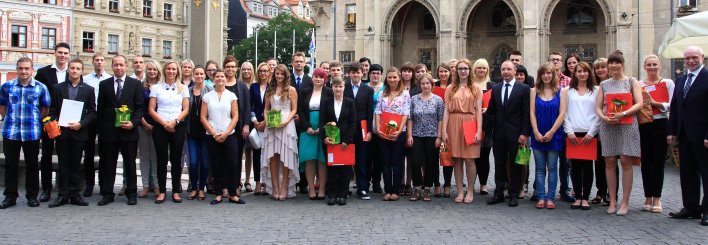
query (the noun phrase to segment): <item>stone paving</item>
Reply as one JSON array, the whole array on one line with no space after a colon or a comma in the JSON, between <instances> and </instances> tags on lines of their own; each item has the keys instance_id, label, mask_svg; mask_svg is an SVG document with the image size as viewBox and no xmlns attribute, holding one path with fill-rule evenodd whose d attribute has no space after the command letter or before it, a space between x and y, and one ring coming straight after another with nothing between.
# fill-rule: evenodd
<instances>
[{"instance_id":1,"label":"stone paving","mask_svg":"<svg viewBox=\"0 0 708 245\"><path fill-rule=\"evenodd\" d=\"M626 244L708 244L708 227L699 226L699 220L677 220L668 218L668 213L679 209L681 204L678 169L667 164L663 203L664 213L656 214L639 211L644 201L639 167L634 167L634 184L629 215L622 217L606 214L602 205L593 205L590 211L571 210L568 203L557 201L557 210L537 210L527 198L514 208L501 204L490 206L485 203L491 196L475 195L474 204L455 204L451 198L433 198L432 202L411 202L403 198L396 202L382 202L380 194L372 194L372 200L364 201L352 196L346 206L327 206L324 201L311 201L304 195L284 201L274 201L269 197L253 196L251 192L243 195L246 205L240 205L224 202L216 206L209 205L212 195L203 201L188 201L183 193L184 203L174 204L169 199L162 205L153 204L154 194L138 201L138 206L127 206L125 196L116 196L116 202L104 207L97 207L100 194L86 199L92 204L88 207L67 206L51 209L43 202L39 208L28 208L22 196L15 207L0 211L0 239L2 244L92 243L103 244L150 244L157 243L180 244L192 243L269 244L283 243L302 244L318 243L377 244ZM489 191L495 189L492 182ZM117 184L116 192L121 188Z\"/></svg>"}]
</instances>

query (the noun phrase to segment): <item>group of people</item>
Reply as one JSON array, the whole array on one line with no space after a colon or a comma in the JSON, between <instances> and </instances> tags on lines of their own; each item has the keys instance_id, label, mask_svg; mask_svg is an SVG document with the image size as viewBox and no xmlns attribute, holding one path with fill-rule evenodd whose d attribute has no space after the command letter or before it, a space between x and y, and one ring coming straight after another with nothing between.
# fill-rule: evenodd
<instances>
[{"instance_id":1,"label":"group of people","mask_svg":"<svg viewBox=\"0 0 708 245\"><path fill-rule=\"evenodd\" d=\"M494 158L496 188L487 203L516 206L526 195L530 170L516 155L529 147L533 153L536 177L531 198L539 209L555 209L556 187L560 181L560 198L571 203L573 209L590 210L590 203L608 205L607 214L627 215L632 184L633 162L640 161L646 200L641 210L660 214L666 147L679 142L684 209L670 216L678 218L701 218L706 226L707 198L699 204L701 178L705 189L708 175L708 115L698 109L708 105L708 75L703 65L703 50L691 46L684 52L688 72L676 82L660 76L660 60L652 54L644 59L645 79L639 80L624 73L624 57L619 50L588 64L575 54L550 53L548 63L541 64L534 79L523 65L522 53L516 51L500 66L501 80L493 83L487 60L454 60L438 65L434 79L425 65L409 63L386 69L365 57L346 66L338 61L322 62L310 78L304 71L306 55L296 52L292 58L292 71L272 58L255 66L229 56L220 64L212 60L197 66L190 60L160 63L137 56L132 59L133 76L126 76L128 61L122 54L111 57L112 76L103 70L105 56L96 53L92 59L94 71L84 76L83 61L69 58L69 46L62 42L55 47L55 64L37 70L34 78L31 58L20 58L17 63L18 77L0 86L0 112L4 116L3 129L5 163L6 198L0 208L14 206L17 198L17 172L20 148L24 151L27 171L26 185L28 205L34 207L51 198L52 178L51 155L55 146L59 158L58 185L59 195L48 207L70 204L88 205L80 195L82 178L86 185L83 196L93 195L95 140L98 135L100 206L113 202L118 154L123 155L124 191L130 206L155 191L157 204L165 202L168 161L170 166L172 202L182 203L182 167L189 166L189 199L204 200L209 192L216 194L211 204L220 204L223 198L242 205L241 190L282 200L294 197L298 188L313 200L326 200L328 205L346 205L352 178L359 198L369 200L369 191L383 193L382 201L395 201L406 195L410 201L431 201L431 197L451 197L451 179L454 173L457 189L454 203L473 203L477 176L480 195L487 195L491 153ZM80 102L83 107L79 122L61 123L61 133L52 137L44 129L60 118L66 101ZM331 155L353 151L353 165L336 164ZM570 148L597 151L592 157L567 157ZM138 194L135 159L139 158L143 190ZM618 204L619 168L622 174L622 197ZM451 155L450 161L441 161L442 151ZM590 200L593 181L599 192ZM244 155L246 179L241 178ZM335 124L339 134L327 132ZM39 194L39 167L43 192ZM439 172L442 164L443 183L441 187ZM41 141L42 161L37 160ZM252 169L255 188L249 183Z\"/></svg>"}]
</instances>

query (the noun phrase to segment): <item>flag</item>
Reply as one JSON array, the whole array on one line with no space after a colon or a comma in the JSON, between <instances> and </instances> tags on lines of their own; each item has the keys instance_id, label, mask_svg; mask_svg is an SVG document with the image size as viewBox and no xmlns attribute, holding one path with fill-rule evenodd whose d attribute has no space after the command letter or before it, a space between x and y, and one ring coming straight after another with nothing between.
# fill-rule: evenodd
<instances>
[{"instance_id":1,"label":"flag","mask_svg":"<svg viewBox=\"0 0 708 245\"><path fill-rule=\"evenodd\" d=\"M309 76L312 77L314 69L315 69L314 61L315 45L315 32L313 28L311 35L311 40L308 53L309 53L310 57L310 63Z\"/></svg>"}]
</instances>

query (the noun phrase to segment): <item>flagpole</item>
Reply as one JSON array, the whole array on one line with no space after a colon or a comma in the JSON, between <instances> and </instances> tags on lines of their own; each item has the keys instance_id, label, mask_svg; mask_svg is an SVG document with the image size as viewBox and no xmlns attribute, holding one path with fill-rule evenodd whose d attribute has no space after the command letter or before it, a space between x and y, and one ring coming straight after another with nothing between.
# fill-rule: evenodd
<instances>
[{"instance_id":1,"label":"flagpole","mask_svg":"<svg viewBox=\"0 0 708 245\"><path fill-rule=\"evenodd\" d=\"M258 65L258 31L257 27L254 27L255 33L255 55L254 64Z\"/></svg>"},{"instance_id":2,"label":"flagpole","mask_svg":"<svg viewBox=\"0 0 708 245\"><path fill-rule=\"evenodd\" d=\"M274 31L274 46L273 53L274 51L273 58L277 60L277 55L276 51L277 47L277 31Z\"/></svg>"},{"instance_id":3,"label":"flagpole","mask_svg":"<svg viewBox=\"0 0 708 245\"><path fill-rule=\"evenodd\" d=\"M293 29L292 32L292 53L294 56L295 52L295 29Z\"/></svg>"}]
</instances>

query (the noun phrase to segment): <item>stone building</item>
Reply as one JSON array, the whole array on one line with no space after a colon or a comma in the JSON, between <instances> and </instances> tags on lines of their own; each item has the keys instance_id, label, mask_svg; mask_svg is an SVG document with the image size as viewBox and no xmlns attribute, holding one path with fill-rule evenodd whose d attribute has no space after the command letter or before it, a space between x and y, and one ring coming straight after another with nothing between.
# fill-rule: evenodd
<instances>
[{"instance_id":1,"label":"stone building","mask_svg":"<svg viewBox=\"0 0 708 245\"><path fill-rule=\"evenodd\" d=\"M19 58L24 56L32 58L35 69L54 63L53 55L55 45L60 42L70 42L70 31L72 26L71 15L72 0L0 0L1 21L0 26L0 81L4 82L16 78L16 62Z\"/></svg>"},{"instance_id":2,"label":"stone building","mask_svg":"<svg viewBox=\"0 0 708 245\"><path fill-rule=\"evenodd\" d=\"M256 27L261 24L266 24L271 19L282 13L290 13L294 16L302 20L312 23L311 12L311 7L308 0L240 0L241 4L247 15L247 37L250 37L253 33Z\"/></svg>"},{"instance_id":3,"label":"stone building","mask_svg":"<svg viewBox=\"0 0 708 245\"><path fill-rule=\"evenodd\" d=\"M666 0L641 1L621 0L414 0L311 0L312 16L317 26L317 52L316 57L318 61L338 59L346 63L365 56L385 67L400 66L403 62L424 63L434 70L440 62L465 57L473 61L478 58L485 58L489 61L494 77L499 77L499 67L513 49L523 52L525 64L532 75L542 62L546 62L550 52L555 51L565 54L578 53L584 61L592 61L618 49L625 54L627 75L638 76L640 59L649 54L655 53L671 23L671 18L698 11L708 9L708 4L701 5L697 0L672 1ZM669 60L662 60L664 73L668 75L671 67ZM332 10L333 6L336 10L336 20Z\"/></svg>"}]
</instances>

